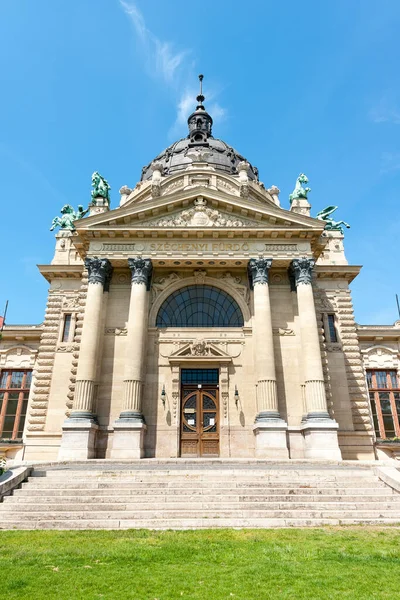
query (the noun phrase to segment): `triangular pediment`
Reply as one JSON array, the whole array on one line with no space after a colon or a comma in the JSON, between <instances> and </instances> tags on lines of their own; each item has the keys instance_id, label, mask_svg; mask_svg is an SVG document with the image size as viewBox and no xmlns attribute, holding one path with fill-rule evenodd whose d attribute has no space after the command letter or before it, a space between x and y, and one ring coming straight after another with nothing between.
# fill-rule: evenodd
<instances>
[{"instance_id":1,"label":"triangular pediment","mask_svg":"<svg viewBox=\"0 0 400 600\"><path fill-rule=\"evenodd\" d=\"M76 223L78 235L86 231L135 230L192 229L196 230L223 229L297 229L314 231L320 234L324 228L324 224L316 219L286 210L271 203L255 203L248 200L208 189L200 187L193 189L182 196L171 199L164 197L142 203L135 203L83 219Z\"/></svg>"},{"instance_id":2,"label":"triangular pediment","mask_svg":"<svg viewBox=\"0 0 400 600\"><path fill-rule=\"evenodd\" d=\"M186 361L188 360L199 361L199 359L208 361L212 360L227 361L231 361L232 357L212 343L202 339L198 339L186 344L178 350L171 354L168 358L171 362L182 360Z\"/></svg>"}]
</instances>

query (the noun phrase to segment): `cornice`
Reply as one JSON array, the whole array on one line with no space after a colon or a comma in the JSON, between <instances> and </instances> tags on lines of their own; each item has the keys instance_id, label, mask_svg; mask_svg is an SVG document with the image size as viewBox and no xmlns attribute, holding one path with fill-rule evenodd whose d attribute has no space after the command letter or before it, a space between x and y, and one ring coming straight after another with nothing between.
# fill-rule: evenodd
<instances>
[{"instance_id":1,"label":"cornice","mask_svg":"<svg viewBox=\"0 0 400 600\"><path fill-rule=\"evenodd\" d=\"M363 266L345 265L315 265L315 271L317 278L322 279L345 279L348 283L352 282L355 278L360 272Z\"/></svg>"},{"instance_id":2,"label":"cornice","mask_svg":"<svg viewBox=\"0 0 400 600\"><path fill-rule=\"evenodd\" d=\"M84 268L84 265L78 265L37 265L39 271L49 283L54 279L64 278L67 279L81 279Z\"/></svg>"},{"instance_id":3,"label":"cornice","mask_svg":"<svg viewBox=\"0 0 400 600\"><path fill-rule=\"evenodd\" d=\"M400 321L396 321L393 325L356 325L357 331L358 336L360 340L368 340L372 339L377 341L390 340L400 341Z\"/></svg>"}]
</instances>

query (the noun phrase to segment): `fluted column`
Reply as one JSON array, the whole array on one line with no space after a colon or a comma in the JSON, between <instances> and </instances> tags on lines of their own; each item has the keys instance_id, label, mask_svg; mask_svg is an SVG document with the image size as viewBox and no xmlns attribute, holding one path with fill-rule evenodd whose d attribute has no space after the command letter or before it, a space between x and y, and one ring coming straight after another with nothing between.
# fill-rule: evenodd
<instances>
[{"instance_id":1,"label":"fluted column","mask_svg":"<svg viewBox=\"0 0 400 600\"><path fill-rule=\"evenodd\" d=\"M292 260L290 272L297 293L298 307L301 335L301 344L305 391L306 414L303 420L301 428L304 438L304 452L305 458L322 459L332 459L341 460L341 454L339 446L337 433L338 425L335 420L331 419L327 409L327 405L317 322L312 285L312 273L315 261L306 257Z\"/></svg>"},{"instance_id":2,"label":"fluted column","mask_svg":"<svg viewBox=\"0 0 400 600\"><path fill-rule=\"evenodd\" d=\"M88 271L88 289L83 323L76 383L74 403L70 418L75 418L93 419L93 404L97 365L99 359L98 354L100 327L102 320L103 292L108 290L112 272L112 265L108 259L94 258L85 258L85 266Z\"/></svg>"},{"instance_id":3,"label":"fluted column","mask_svg":"<svg viewBox=\"0 0 400 600\"><path fill-rule=\"evenodd\" d=\"M307 418L330 418L328 413L322 364L320 345L312 284L312 273L315 261L307 258L301 258L292 260L291 268L297 293L300 326L305 386L305 397Z\"/></svg>"},{"instance_id":4,"label":"fluted column","mask_svg":"<svg viewBox=\"0 0 400 600\"><path fill-rule=\"evenodd\" d=\"M142 398L143 378L143 367L147 332L148 294L150 287L152 268L152 260L139 257L127 259L131 272L131 290L127 331L125 367L123 387L123 409L119 419L143 422L141 402Z\"/></svg>"},{"instance_id":5,"label":"fluted column","mask_svg":"<svg viewBox=\"0 0 400 600\"><path fill-rule=\"evenodd\" d=\"M254 297L254 334L255 356L255 367L257 382L257 413L255 421L254 431L257 437L256 446L256 455L262 457L287 458L288 454L286 439L286 424L280 417L278 406L277 389L271 311L268 280L268 274L273 260L262 257L257 259L250 259L248 266L249 278Z\"/></svg>"},{"instance_id":6,"label":"fluted column","mask_svg":"<svg viewBox=\"0 0 400 600\"><path fill-rule=\"evenodd\" d=\"M273 339L272 323L268 279L268 275L273 259L260 258L250 260L248 267L251 285L254 291L254 308L255 328L254 335L256 352L255 357L255 362L257 378L257 390L258 412L255 421L261 421L280 418L278 407Z\"/></svg>"}]
</instances>

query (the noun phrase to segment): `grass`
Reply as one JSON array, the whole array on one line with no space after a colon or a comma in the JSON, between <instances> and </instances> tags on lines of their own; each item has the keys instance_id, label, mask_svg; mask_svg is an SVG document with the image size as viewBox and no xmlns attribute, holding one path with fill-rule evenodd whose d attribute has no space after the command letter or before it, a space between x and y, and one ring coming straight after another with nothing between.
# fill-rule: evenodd
<instances>
[{"instance_id":1,"label":"grass","mask_svg":"<svg viewBox=\"0 0 400 600\"><path fill-rule=\"evenodd\" d=\"M197 599L205 600L323 599L386 599L398 597L400 576L400 530L396 528L373 528L359 527L283 530L217 530L176 532L128 531L86 531L82 532L32 531L18 531L0 532L0 597L6 599L52 600L95 599L117 600L122 599L148 600Z\"/></svg>"}]
</instances>

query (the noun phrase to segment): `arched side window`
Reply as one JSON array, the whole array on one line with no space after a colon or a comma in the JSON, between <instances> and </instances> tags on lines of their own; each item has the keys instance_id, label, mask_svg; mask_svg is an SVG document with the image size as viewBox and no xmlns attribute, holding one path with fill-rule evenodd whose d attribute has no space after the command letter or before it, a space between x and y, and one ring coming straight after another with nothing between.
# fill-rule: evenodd
<instances>
[{"instance_id":1,"label":"arched side window","mask_svg":"<svg viewBox=\"0 0 400 600\"><path fill-rule=\"evenodd\" d=\"M244 323L243 314L237 302L229 295L221 289L208 285L191 285L175 291L163 302L157 315L156 326L161 328L166 327L242 327Z\"/></svg>"}]
</instances>

